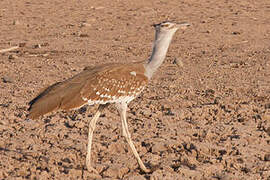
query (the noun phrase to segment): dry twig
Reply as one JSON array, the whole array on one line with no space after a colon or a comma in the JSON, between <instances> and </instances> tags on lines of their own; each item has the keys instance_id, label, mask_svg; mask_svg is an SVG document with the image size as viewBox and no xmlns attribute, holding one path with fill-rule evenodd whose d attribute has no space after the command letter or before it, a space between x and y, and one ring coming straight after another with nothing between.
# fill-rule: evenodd
<instances>
[{"instance_id":1,"label":"dry twig","mask_svg":"<svg viewBox=\"0 0 270 180\"><path fill-rule=\"evenodd\" d=\"M19 46L14 46L6 49L2 49L1 48L0 53L3 53L15 50L19 48Z\"/></svg>"}]
</instances>

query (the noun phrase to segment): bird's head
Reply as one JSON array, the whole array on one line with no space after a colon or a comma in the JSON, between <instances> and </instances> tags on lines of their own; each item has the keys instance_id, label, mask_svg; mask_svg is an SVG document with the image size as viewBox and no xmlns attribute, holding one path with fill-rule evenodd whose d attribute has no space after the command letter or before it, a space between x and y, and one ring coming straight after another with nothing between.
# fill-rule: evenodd
<instances>
[{"instance_id":1,"label":"bird's head","mask_svg":"<svg viewBox=\"0 0 270 180\"><path fill-rule=\"evenodd\" d=\"M156 31L161 32L173 32L173 33L177 31L179 29L186 29L189 25L190 27L190 24L185 22L181 23L177 23L171 22L165 21L167 22L164 22L157 24L152 25L155 27Z\"/></svg>"}]
</instances>

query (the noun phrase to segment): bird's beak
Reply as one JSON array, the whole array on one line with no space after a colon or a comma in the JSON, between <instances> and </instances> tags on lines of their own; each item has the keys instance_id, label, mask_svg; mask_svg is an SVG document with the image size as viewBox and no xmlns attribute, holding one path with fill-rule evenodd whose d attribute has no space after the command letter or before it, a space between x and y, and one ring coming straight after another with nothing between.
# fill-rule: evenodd
<instances>
[{"instance_id":1,"label":"bird's beak","mask_svg":"<svg viewBox=\"0 0 270 180\"><path fill-rule=\"evenodd\" d=\"M176 27L180 29L185 29L190 26L190 24L186 22L181 22L183 23L178 23L177 22Z\"/></svg>"}]
</instances>

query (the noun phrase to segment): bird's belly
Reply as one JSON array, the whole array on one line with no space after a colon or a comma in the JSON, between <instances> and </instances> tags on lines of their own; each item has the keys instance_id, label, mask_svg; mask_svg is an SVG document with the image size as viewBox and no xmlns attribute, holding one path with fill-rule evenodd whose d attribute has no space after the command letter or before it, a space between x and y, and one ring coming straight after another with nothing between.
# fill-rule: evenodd
<instances>
[{"instance_id":1,"label":"bird's belly","mask_svg":"<svg viewBox=\"0 0 270 180\"><path fill-rule=\"evenodd\" d=\"M120 96L120 97L109 99L107 99L103 98L105 99L92 100L88 100L88 103L89 105L100 104L117 103L122 102L128 103L132 101L132 100L136 98L136 96Z\"/></svg>"}]
</instances>

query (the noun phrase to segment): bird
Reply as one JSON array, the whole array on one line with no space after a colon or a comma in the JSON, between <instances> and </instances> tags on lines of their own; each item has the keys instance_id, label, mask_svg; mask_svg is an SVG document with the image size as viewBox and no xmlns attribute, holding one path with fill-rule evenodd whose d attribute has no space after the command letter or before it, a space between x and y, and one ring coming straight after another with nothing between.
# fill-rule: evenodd
<instances>
[{"instance_id":1,"label":"bird","mask_svg":"<svg viewBox=\"0 0 270 180\"><path fill-rule=\"evenodd\" d=\"M91 105L99 104L98 109L88 125L88 140L86 162L85 162L87 170L98 174L97 170L92 167L91 162L91 150L93 134L95 129L97 120L103 111L109 104L114 104L120 116L122 127L122 134L129 145L141 169L146 173L152 172L143 163L132 141L128 126L126 114L129 103L138 96L144 90L154 74L163 62L165 58L173 36L178 29L186 29L190 24L186 22L178 23L167 21L165 21L158 24L154 24L155 35L151 57L145 61L134 62L130 63L108 63L86 68L78 74L68 79L61 82L58 82L48 87L29 102L29 106L27 118L32 119L36 119L48 113L63 110L69 110L78 109L86 104Z\"/></svg>"}]
</instances>

